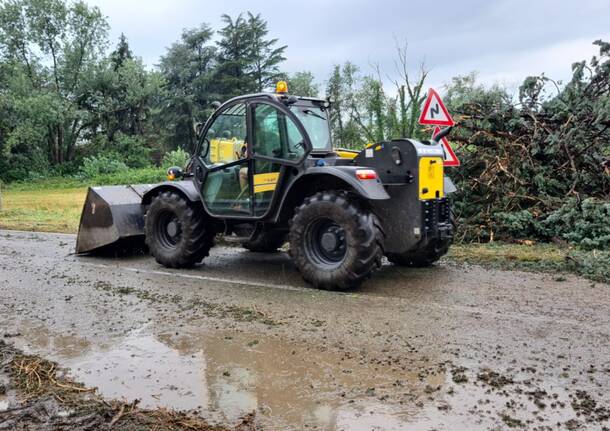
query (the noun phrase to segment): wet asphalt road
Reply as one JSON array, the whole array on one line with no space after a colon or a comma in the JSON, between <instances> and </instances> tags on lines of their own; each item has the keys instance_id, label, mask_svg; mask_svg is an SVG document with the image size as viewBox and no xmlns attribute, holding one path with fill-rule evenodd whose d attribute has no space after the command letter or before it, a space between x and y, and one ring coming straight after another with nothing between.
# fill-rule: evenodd
<instances>
[{"instance_id":1,"label":"wet asphalt road","mask_svg":"<svg viewBox=\"0 0 610 431\"><path fill-rule=\"evenodd\" d=\"M445 263L429 269L405 269L387 265L361 288L347 293L317 291L304 283L285 253L256 254L235 247L217 246L201 266L188 270L170 270L159 266L148 256L110 258L73 256L74 236L0 231L0 336L30 352L58 361L76 378L110 398L140 399L143 405L200 410L205 417L227 424L254 410L261 429L510 429L603 429L610 426L610 286L572 277L489 270Z\"/></svg>"}]
</instances>

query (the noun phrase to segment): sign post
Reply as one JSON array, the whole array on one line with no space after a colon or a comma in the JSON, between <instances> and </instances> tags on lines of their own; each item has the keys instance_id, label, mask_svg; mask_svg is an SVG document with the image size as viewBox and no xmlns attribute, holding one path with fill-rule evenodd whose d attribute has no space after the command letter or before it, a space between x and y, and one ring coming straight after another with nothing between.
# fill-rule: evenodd
<instances>
[{"instance_id":1,"label":"sign post","mask_svg":"<svg viewBox=\"0 0 610 431\"><path fill-rule=\"evenodd\" d=\"M441 131L440 126L454 126L455 123L445 106L439 94L434 89L430 88L419 119L419 123L423 125L432 125L436 126L433 133L432 138L433 138ZM441 143L444 149L445 157L444 166L459 166L460 162L446 138L442 138Z\"/></svg>"}]
</instances>

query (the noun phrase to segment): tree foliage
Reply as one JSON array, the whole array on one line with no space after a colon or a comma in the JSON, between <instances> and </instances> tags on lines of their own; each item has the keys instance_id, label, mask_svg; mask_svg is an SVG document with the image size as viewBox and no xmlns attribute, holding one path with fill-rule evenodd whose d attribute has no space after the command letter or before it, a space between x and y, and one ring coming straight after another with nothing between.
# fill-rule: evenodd
<instances>
[{"instance_id":1,"label":"tree foliage","mask_svg":"<svg viewBox=\"0 0 610 431\"><path fill-rule=\"evenodd\" d=\"M296 95L310 97L319 97L320 87L315 81L315 77L311 72L305 71L300 71L282 78L287 81L289 92Z\"/></svg>"},{"instance_id":2,"label":"tree foliage","mask_svg":"<svg viewBox=\"0 0 610 431\"><path fill-rule=\"evenodd\" d=\"M87 6L84 2L66 3L59 0L9 0L0 7L0 44L4 57L4 67L8 69L8 80L5 94L13 98L13 115L25 121L14 122L6 143L7 148L31 145L30 137L41 146L30 151L42 151L44 142L50 163L57 164L70 161L74 158L76 145L89 120L89 113L83 105L87 95L87 83L95 68L96 60L102 55L108 26L99 9Z\"/></svg>"},{"instance_id":3,"label":"tree foliage","mask_svg":"<svg viewBox=\"0 0 610 431\"><path fill-rule=\"evenodd\" d=\"M214 32L208 25L204 24L197 28L184 30L180 40L172 45L161 59L160 70L165 79L163 102L159 117L165 123L164 138L166 142L165 148L171 149L181 147L192 152L196 144L196 138L193 123L199 119L204 120L209 105L217 95L213 93L218 87L216 79L218 61L216 48L210 43Z\"/></svg>"},{"instance_id":4,"label":"tree foliage","mask_svg":"<svg viewBox=\"0 0 610 431\"><path fill-rule=\"evenodd\" d=\"M350 62L341 65L335 65L327 84L326 95L332 103L330 113L333 126L333 138L338 145L349 148L361 148L366 142L375 142L402 137L423 138L423 131L418 122L421 106L425 98L424 85L428 73L423 63L418 67L414 78L407 58L407 44L397 45L394 77L386 76L395 88L390 89L384 88L384 80L379 66L375 65L373 74L361 75L359 68Z\"/></svg>"},{"instance_id":5,"label":"tree foliage","mask_svg":"<svg viewBox=\"0 0 610 431\"><path fill-rule=\"evenodd\" d=\"M234 96L256 92L260 92L271 87L280 76L279 64L285 60L284 53L286 46L277 46L278 39L267 39L268 32L267 23L259 14L255 15L249 12L245 18L241 13L235 19L226 14L222 16L222 20L225 25L219 32L221 39L217 42L218 56L218 65L215 77L215 81L220 94Z\"/></svg>"}]
</instances>

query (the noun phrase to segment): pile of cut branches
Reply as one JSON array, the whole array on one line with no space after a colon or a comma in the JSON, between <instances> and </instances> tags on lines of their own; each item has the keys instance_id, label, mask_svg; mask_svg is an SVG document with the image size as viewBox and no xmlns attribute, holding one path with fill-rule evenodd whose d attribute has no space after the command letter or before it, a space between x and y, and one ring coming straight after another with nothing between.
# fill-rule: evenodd
<instances>
[{"instance_id":1,"label":"pile of cut branches","mask_svg":"<svg viewBox=\"0 0 610 431\"><path fill-rule=\"evenodd\" d=\"M498 85L489 89L475 85L474 75L454 79L447 93L448 103L460 124L451 139L458 144L462 166L451 173L460 190L456 198L457 213L461 221L461 240L483 241L520 238L561 239L578 244L582 239L589 244L606 235L599 248L610 245L610 96L610 44L597 40L601 55L588 62L574 63L572 80L564 85L542 76L527 78L519 90L518 100ZM582 237L575 238L555 229L564 215L577 219L588 219L591 228L582 229Z\"/></svg>"}]
</instances>

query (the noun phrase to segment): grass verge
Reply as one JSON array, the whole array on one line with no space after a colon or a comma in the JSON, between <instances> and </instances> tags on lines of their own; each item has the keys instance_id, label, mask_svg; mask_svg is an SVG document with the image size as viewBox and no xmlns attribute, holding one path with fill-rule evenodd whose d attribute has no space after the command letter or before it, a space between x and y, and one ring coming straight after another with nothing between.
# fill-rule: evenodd
<instances>
[{"instance_id":1,"label":"grass verge","mask_svg":"<svg viewBox=\"0 0 610 431\"><path fill-rule=\"evenodd\" d=\"M592 250L586 251L566 246L559 246L555 244L521 244L489 243L487 244L456 244L452 245L448 254L445 259L454 262L476 264L491 268L506 270L521 270L533 272L545 272L557 274L556 279L560 281L564 278L562 274L571 273L579 275L595 281L610 283L610 251Z\"/></svg>"},{"instance_id":2,"label":"grass verge","mask_svg":"<svg viewBox=\"0 0 610 431\"><path fill-rule=\"evenodd\" d=\"M134 169L113 174L101 175L93 179L85 180L69 177L59 177L36 181L12 183L2 187L2 208L0 208L0 228L5 229L67 233L76 233L88 186L131 184L143 184L162 182L165 178L165 170L158 168L145 168L143 169Z\"/></svg>"},{"instance_id":3,"label":"grass verge","mask_svg":"<svg viewBox=\"0 0 610 431\"><path fill-rule=\"evenodd\" d=\"M25 190L15 190L9 189L3 192L3 206L0 212L0 228L7 229L48 232L71 233L77 233L80 216L86 195L87 187L82 186L71 188Z\"/></svg>"}]
</instances>

